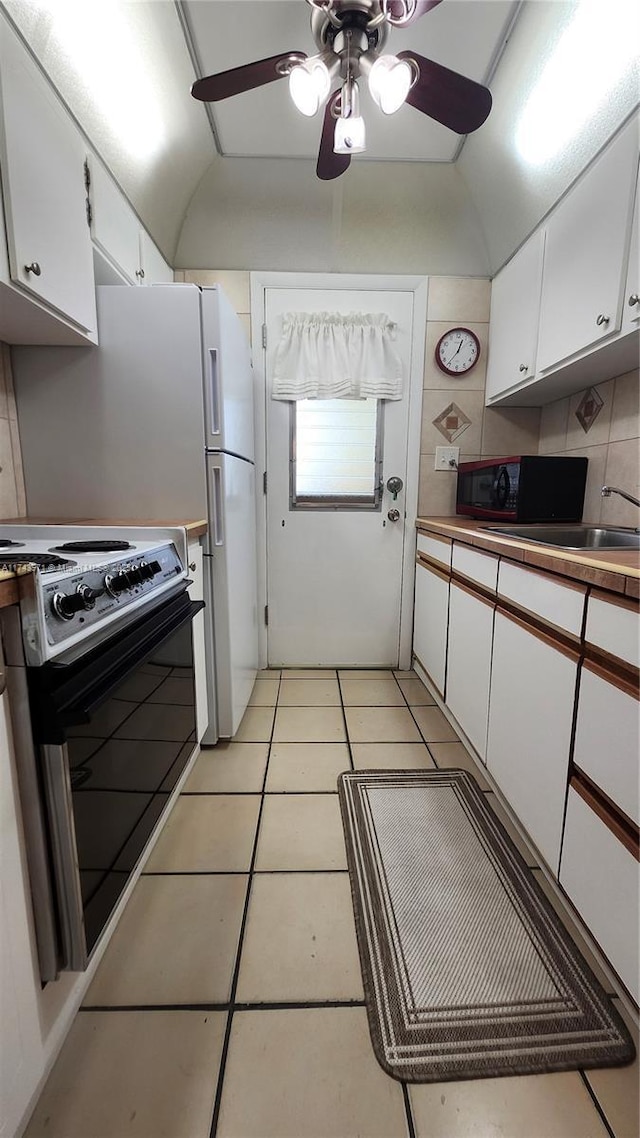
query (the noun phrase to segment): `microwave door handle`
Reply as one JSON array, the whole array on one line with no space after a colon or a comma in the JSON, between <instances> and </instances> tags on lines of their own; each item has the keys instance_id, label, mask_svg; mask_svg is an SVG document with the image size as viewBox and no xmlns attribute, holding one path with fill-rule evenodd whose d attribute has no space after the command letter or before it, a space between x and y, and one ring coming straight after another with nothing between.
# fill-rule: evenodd
<instances>
[{"instance_id":1,"label":"microwave door handle","mask_svg":"<svg viewBox=\"0 0 640 1138\"><path fill-rule=\"evenodd\" d=\"M502 466L497 477L495 485L496 497L497 504L500 509L505 509L508 500L511 487L508 471L506 466Z\"/></svg>"}]
</instances>

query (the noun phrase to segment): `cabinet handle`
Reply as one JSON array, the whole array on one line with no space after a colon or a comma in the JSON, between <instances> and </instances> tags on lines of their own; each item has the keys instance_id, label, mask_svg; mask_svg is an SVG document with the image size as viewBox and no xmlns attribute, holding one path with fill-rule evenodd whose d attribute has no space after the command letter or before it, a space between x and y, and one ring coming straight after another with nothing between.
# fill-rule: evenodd
<instances>
[{"instance_id":1,"label":"cabinet handle","mask_svg":"<svg viewBox=\"0 0 640 1138\"><path fill-rule=\"evenodd\" d=\"M610 322L610 318L603 314L599 314L596 319L596 324L599 326L605 325Z\"/></svg>"},{"instance_id":2,"label":"cabinet handle","mask_svg":"<svg viewBox=\"0 0 640 1138\"><path fill-rule=\"evenodd\" d=\"M634 293L629 296L628 302L629 306L634 306L640 303L640 294Z\"/></svg>"},{"instance_id":3,"label":"cabinet handle","mask_svg":"<svg viewBox=\"0 0 640 1138\"><path fill-rule=\"evenodd\" d=\"M528 371L528 365L522 363L519 367L519 372L523 373Z\"/></svg>"},{"instance_id":4,"label":"cabinet handle","mask_svg":"<svg viewBox=\"0 0 640 1138\"><path fill-rule=\"evenodd\" d=\"M41 276L41 268L38 262L34 261L32 263L24 266L25 273L31 273L35 276Z\"/></svg>"},{"instance_id":5,"label":"cabinet handle","mask_svg":"<svg viewBox=\"0 0 640 1138\"><path fill-rule=\"evenodd\" d=\"M196 572L197 568L197 566L195 562L190 562L188 566L189 570L192 572Z\"/></svg>"},{"instance_id":6,"label":"cabinet handle","mask_svg":"<svg viewBox=\"0 0 640 1138\"><path fill-rule=\"evenodd\" d=\"M135 271L135 275L140 279L144 279L145 275L145 271L141 267L141 269Z\"/></svg>"}]
</instances>

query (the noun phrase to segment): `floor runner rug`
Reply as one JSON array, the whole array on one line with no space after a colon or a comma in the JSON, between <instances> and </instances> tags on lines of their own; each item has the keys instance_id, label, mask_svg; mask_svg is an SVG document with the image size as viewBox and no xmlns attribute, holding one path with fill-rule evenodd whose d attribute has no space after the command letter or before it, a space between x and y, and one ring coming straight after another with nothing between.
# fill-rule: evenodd
<instances>
[{"instance_id":1,"label":"floor runner rug","mask_svg":"<svg viewBox=\"0 0 640 1138\"><path fill-rule=\"evenodd\" d=\"M421 1082L546 1072L622 1064L631 1061L636 1050L624 1023L574 943L471 775L463 770L431 771L359 771L342 773L338 782L358 942L372 1043L380 1064L393 1078Z\"/></svg>"}]
</instances>

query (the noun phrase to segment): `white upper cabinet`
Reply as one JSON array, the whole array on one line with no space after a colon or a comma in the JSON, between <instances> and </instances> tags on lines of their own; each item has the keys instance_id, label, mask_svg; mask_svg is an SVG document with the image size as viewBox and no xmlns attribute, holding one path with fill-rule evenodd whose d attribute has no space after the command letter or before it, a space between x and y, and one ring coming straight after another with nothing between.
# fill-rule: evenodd
<instances>
[{"instance_id":1,"label":"white upper cabinet","mask_svg":"<svg viewBox=\"0 0 640 1138\"><path fill-rule=\"evenodd\" d=\"M173 271L139 222L138 217L113 179L99 160L89 153L86 160L86 177L91 219L91 235L94 246L102 256L96 261L97 284L127 283L136 285L173 282Z\"/></svg>"},{"instance_id":2,"label":"white upper cabinet","mask_svg":"<svg viewBox=\"0 0 640 1138\"><path fill-rule=\"evenodd\" d=\"M95 246L106 256L128 283L137 284L140 266L139 247L139 222L125 198L102 164L92 155L87 155L87 189L90 206L91 226L91 236Z\"/></svg>"},{"instance_id":3,"label":"white upper cabinet","mask_svg":"<svg viewBox=\"0 0 640 1138\"><path fill-rule=\"evenodd\" d=\"M534 234L495 278L492 284L490 328L486 388L487 403L517 386L532 381L536 371L536 357L545 236L544 228Z\"/></svg>"},{"instance_id":4,"label":"white upper cabinet","mask_svg":"<svg viewBox=\"0 0 640 1138\"><path fill-rule=\"evenodd\" d=\"M173 283L173 271L145 230L141 228L139 234L140 258L140 268L141 272L140 283L147 285L161 283Z\"/></svg>"},{"instance_id":5,"label":"white upper cabinet","mask_svg":"<svg viewBox=\"0 0 640 1138\"><path fill-rule=\"evenodd\" d=\"M640 327L640 177L636 180L635 201L626 286L623 299L622 326L622 332L631 331Z\"/></svg>"},{"instance_id":6,"label":"white upper cabinet","mask_svg":"<svg viewBox=\"0 0 640 1138\"><path fill-rule=\"evenodd\" d=\"M83 164L84 142L56 95L24 48L5 23L0 20L0 63L2 110L0 118L0 148L6 231L9 260L7 285L24 297L31 297L90 338L95 338L96 316L92 248L86 213ZM12 297L3 297L7 313L12 306Z\"/></svg>"},{"instance_id":7,"label":"white upper cabinet","mask_svg":"<svg viewBox=\"0 0 640 1138\"><path fill-rule=\"evenodd\" d=\"M638 157L638 131L635 119L612 142L551 215L546 225L546 243L538 347L538 369L544 371L591 347L620 330L623 296Z\"/></svg>"}]
</instances>

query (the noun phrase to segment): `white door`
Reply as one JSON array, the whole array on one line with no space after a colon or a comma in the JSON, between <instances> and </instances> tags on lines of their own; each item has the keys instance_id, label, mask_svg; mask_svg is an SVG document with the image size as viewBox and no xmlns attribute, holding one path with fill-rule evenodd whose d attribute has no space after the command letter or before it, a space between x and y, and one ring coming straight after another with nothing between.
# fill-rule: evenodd
<instances>
[{"instance_id":1,"label":"white door","mask_svg":"<svg viewBox=\"0 0 640 1138\"><path fill-rule=\"evenodd\" d=\"M266 365L267 503L267 540L268 662L272 666L398 667L404 544L409 529L412 542L414 518L406 520L406 496L411 349L414 318L414 292L274 288L265 289L267 340ZM320 414L319 435L343 438L362 462L369 462L373 489L384 486L374 507L360 508L344 502L320 507L291 501L301 457L301 405L270 399L275 351L281 335L283 313L316 311L385 313L397 326L396 347L403 363L404 395L400 401L372 402L368 421L364 402L331 401L324 408L315 400L310 412ZM386 484L392 476L403 483L396 497ZM331 484L331 473L325 456L324 474ZM335 448L336 457L345 457L345 445ZM357 438L352 428L357 421Z\"/></svg>"}]
</instances>

